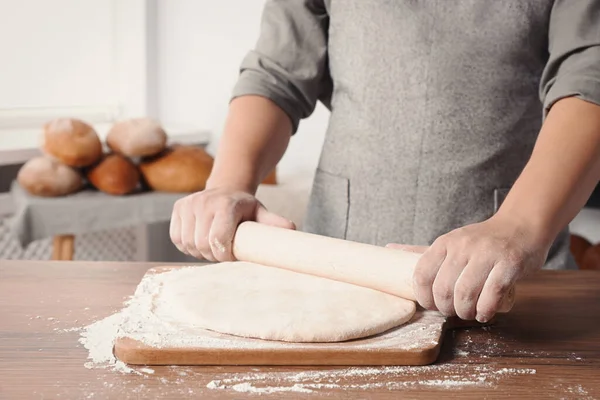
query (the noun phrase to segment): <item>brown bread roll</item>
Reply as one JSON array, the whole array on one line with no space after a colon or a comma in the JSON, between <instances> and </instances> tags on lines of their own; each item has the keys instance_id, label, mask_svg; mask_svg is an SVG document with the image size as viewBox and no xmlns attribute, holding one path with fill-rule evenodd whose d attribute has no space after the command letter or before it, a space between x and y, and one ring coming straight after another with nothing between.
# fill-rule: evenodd
<instances>
[{"instance_id":1,"label":"brown bread roll","mask_svg":"<svg viewBox=\"0 0 600 400\"><path fill-rule=\"evenodd\" d=\"M585 270L596 270L600 271L600 244L596 244L588 248L584 253L581 265L579 265L580 269Z\"/></svg>"},{"instance_id":2,"label":"brown bread roll","mask_svg":"<svg viewBox=\"0 0 600 400\"><path fill-rule=\"evenodd\" d=\"M118 122L112 127L107 136L106 142L109 148L113 151L129 157L140 157L156 155L165 149L167 141L167 135L159 123L149 118L136 118Z\"/></svg>"},{"instance_id":3,"label":"brown bread roll","mask_svg":"<svg viewBox=\"0 0 600 400\"><path fill-rule=\"evenodd\" d=\"M589 249L592 245L588 240L578 235L572 234L570 238L570 250L578 266L581 268L585 252Z\"/></svg>"},{"instance_id":4,"label":"brown bread roll","mask_svg":"<svg viewBox=\"0 0 600 400\"><path fill-rule=\"evenodd\" d=\"M134 192L140 183L140 174L136 166L130 160L123 156L118 154L109 154L103 158L101 162L96 165L88 171L86 177L91 184L99 190L105 193L113 195L125 195Z\"/></svg>"},{"instance_id":5,"label":"brown bread roll","mask_svg":"<svg viewBox=\"0 0 600 400\"><path fill-rule=\"evenodd\" d=\"M145 181L150 189L157 191L184 193L189 193L203 190L212 168L213 163L213 159L202 147L177 145L169 149L162 154L150 159L142 160L140 164L140 169Z\"/></svg>"},{"instance_id":6,"label":"brown bread roll","mask_svg":"<svg viewBox=\"0 0 600 400\"><path fill-rule=\"evenodd\" d=\"M94 164L102 157L103 151L101 142L96 132L93 127L78 119L62 118L45 123L42 138L42 151L52 157L64 164L73 167L85 167Z\"/></svg>"},{"instance_id":7,"label":"brown bread roll","mask_svg":"<svg viewBox=\"0 0 600 400\"><path fill-rule=\"evenodd\" d=\"M25 163L20 169L17 175L17 181L22 188L32 195L44 197L52 197L65 196L79 191L84 186L84 181L81 175L77 171L70 167L62 164L55 159L45 156L41 156L32 159Z\"/></svg>"}]
</instances>

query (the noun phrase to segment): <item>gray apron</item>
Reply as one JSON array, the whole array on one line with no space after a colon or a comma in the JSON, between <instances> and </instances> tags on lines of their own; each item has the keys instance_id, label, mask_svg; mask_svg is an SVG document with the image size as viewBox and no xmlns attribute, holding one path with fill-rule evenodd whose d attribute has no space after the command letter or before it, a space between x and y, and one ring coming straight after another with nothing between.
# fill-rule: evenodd
<instances>
[{"instance_id":1,"label":"gray apron","mask_svg":"<svg viewBox=\"0 0 600 400\"><path fill-rule=\"evenodd\" d=\"M549 29L562 30L560 38L586 33L585 27L577 26L591 9L598 14L599 1L586 0L570 7L549 0L457 1L411 0L337 0L325 1L267 1L258 49L246 57L234 96L255 92L277 101L295 123L310 114L318 98L332 111L303 229L309 232L376 245L391 243L428 245L441 235L459 227L488 219L494 214L529 159L544 117L544 110L565 95L582 95L579 86L556 83L563 50L553 52L555 59L549 56ZM553 244L545 269L577 268L569 251L569 232L565 228ZM551 37L551 43L561 48L580 47L581 42L565 43ZM286 41L280 37L290 30L288 42L297 40L294 52L285 46ZM282 81L293 88L283 91ZM592 71L600 79L599 68Z\"/></svg>"}]
</instances>

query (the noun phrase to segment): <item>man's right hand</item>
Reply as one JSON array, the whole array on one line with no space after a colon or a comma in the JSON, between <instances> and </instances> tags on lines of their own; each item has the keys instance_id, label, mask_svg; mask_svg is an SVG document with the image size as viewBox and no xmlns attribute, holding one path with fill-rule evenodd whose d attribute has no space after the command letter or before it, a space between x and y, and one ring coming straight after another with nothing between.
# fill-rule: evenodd
<instances>
[{"instance_id":1,"label":"man's right hand","mask_svg":"<svg viewBox=\"0 0 600 400\"><path fill-rule=\"evenodd\" d=\"M294 223L280 216L269 212L251 193L230 188L212 188L189 195L177 201L174 206L170 224L170 237L175 246L182 252L197 258L212 261L235 261L232 250L233 238L238 225L244 221L253 221L289 229L295 229Z\"/></svg>"}]
</instances>

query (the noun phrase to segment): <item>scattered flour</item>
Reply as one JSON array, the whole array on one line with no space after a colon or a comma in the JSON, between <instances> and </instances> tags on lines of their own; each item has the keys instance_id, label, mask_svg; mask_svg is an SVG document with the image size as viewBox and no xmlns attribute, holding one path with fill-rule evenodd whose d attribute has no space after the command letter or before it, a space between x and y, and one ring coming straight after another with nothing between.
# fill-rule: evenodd
<instances>
[{"instance_id":1,"label":"scattered flour","mask_svg":"<svg viewBox=\"0 0 600 400\"><path fill-rule=\"evenodd\" d=\"M492 386L505 376L526 375L537 373L535 369L523 368L509 368L495 369L490 366L468 366L456 364L445 364L419 367L371 367L361 368L357 367L340 369L293 372L275 372L227 374L206 384L206 388L213 390L231 390L239 392L267 394L282 392L310 393L319 390L327 389L352 390L363 390L380 389L395 390L420 387L435 387L449 389L460 389L466 387L479 387Z\"/></svg>"},{"instance_id":2,"label":"scattered flour","mask_svg":"<svg viewBox=\"0 0 600 400\"><path fill-rule=\"evenodd\" d=\"M599 398L592 395L581 385L574 385L556 384L551 385L558 396L559 394L561 399L570 399L574 398L578 400L595 400Z\"/></svg>"},{"instance_id":3,"label":"scattered flour","mask_svg":"<svg viewBox=\"0 0 600 400\"><path fill-rule=\"evenodd\" d=\"M119 325L123 318L122 312L110 316L102 320L96 322L84 328L81 333L80 343L88 350L88 358L90 361L85 364L85 368L110 368L118 372L127 373L139 373L114 357L113 350L113 343L114 339L117 335Z\"/></svg>"},{"instance_id":4,"label":"scattered flour","mask_svg":"<svg viewBox=\"0 0 600 400\"><path fill-rule=\"evenodd\" d=\"M457 348L453 351L454 355L461 357L465 357L469 355L470 353L464 350Z\"/></svg>"},{"instance_id":5,"label":"scattered flour","mask_svg":"<svg viewBox=\"0 0 600 400\"><path fill-rule=\"evenodd\" d=\"M137 371L142 372L148 374L153 374L155 373L154 369L145 367L143 368L141 368Z\"/></svg>"}]
</instances>

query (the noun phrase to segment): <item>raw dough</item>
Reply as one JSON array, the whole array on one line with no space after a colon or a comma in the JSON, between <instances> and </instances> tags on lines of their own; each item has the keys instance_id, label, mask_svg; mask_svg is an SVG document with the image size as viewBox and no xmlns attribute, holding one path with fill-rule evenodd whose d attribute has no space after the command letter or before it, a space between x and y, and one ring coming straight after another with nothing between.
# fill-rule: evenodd
<instances>
[{"instance_id":1,"label":"raw dough","mask_svg":"<svg viewBox=\"0 0 600 400\"><path fill-rule=\"evenodd\" d=\"M326 279L246 262L226 262L207 266L191 267L171 271L155 300L153 313L163 320L185 329L192 327L206 329L233 335L261 339L294 342L335 342L365 337L380 333L405 323L414 315L416 307L412 301L370 289Z\"/></svg>"}]
</instances>

